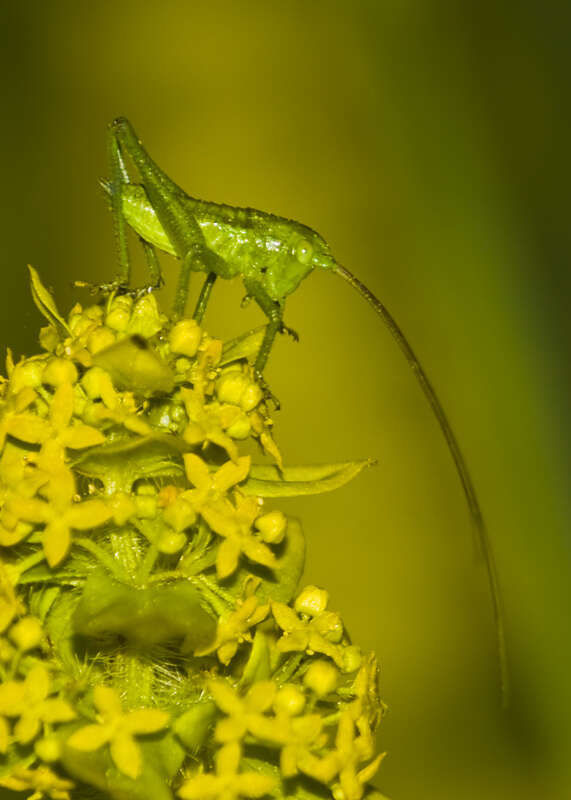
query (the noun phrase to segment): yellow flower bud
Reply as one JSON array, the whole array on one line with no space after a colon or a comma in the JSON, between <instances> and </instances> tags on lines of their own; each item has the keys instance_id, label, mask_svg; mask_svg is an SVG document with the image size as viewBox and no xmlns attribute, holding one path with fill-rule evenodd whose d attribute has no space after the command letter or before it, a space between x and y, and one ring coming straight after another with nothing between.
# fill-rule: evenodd
<instances>
[{"instance_id":1,"label":"yellow flower bud","mask_svg":"<svg viewBox=\"0 0 571 800\"><path fill-rule=\"evenodd\" d=\"M46 361L37 359L28 359L18 363L14 368L10 378L11 388L14 394L20 391L22 388L29 387L35 388L41 385L43 373Z\"/></svg>"},{"instance_id":2,"label":"yellow flower bud","mask_svg":"<svg viewBox=\"0 0 571 800\"><path fill-rule=\"evenodd\" d=\"M36 647L41 643L43 636L43 631L41 623L37 618L30 616L26 616L20 620L10 629L9 636L20 651L25 651L30 650Z\"/></svg>"},{"instance_id":3,"label":"yellow flower bud","mask_svg":"<svg viewBox=\"0 0 571 800\"><path fill-rule=\"evenodd\" d=\"M329 596L327 591L313 585L308 585L302 591L295 600L295 609L298 613L308 615L313 617L323 612L327 607Z\"/></svg>"},{"instance_id":4,"label":"yellow flower bud","mask_svg":"<svg viewBox=\"0 0 571 800\"><path fill-rule=\"evenodd\" d=\"M94 354L110 346L115 343L116 337L113 331L109 327L101 326L95 329L89 336L87 342L87 348L90 353Z\"/></svg>"},{"instance_id":5,"label":"yellow flower bud","mask_svg":"<svg viewBox=\"0 0 571 800\"><path fill-rule=\"evenodd\" d=\"M172 353L190 357L194 357L198 349L202 336L202 331L197 322L192 319L182 319L174 325L169 334L169 344Z\"/></svg>"},{"instance_id":6,"label":"yellow flower bud","mask_svg":"<svg viewBox=\"0 0 571 800\"><path fill-rule=\"evenodd\" d=\"M276 713L284 713L290 716L295 716L299 714L303 711L305 704L305 697L302 691L297 687L292 684L285 684L277 693L273 705Z\"/></svg>"},{"instance_id":7,"label":"yellow flower bud","mask_svg":"<svg viewBox=\"0 0 571 800\"><path fill-rule=\"evenodd\" d=\"M77 310L73 309L68 318L68 325L73 335L77 338L81 336L86 330L92 326L93 322L81 308L78 304Z\"/></svg>"},{"instance_id":8,"label":"yellow flower bud","mask_svg":"<svg viewBox=\"0 0 571 800\"><path fill-rule=\"evenodd\" d=\"M190 368L192 364L189 358L185 357L178 357L175 363L175 371L180 374L185 374Z\"/></svg>"},{"instance_id":9,"label":"yellow flower bud","mask_svg":"<svg viewBox=\"0 0 571 800\"><path fill-rule=\"evenodd\" d=\"M181 531L193 524L196 520L196 513L188 501L181 497L176 499L165 508L163 515L165 522L176 531Z\"/></svg>"},{"instance_id":10,"label":"yellow flower bud","mask_svg":"<svg viewBox=\"0 0 571 800\"><path fill-rule=\"evenodd\" d=\"M128 327L131 317L133 302L132 298L127 295L122 295L114 299L110 310L105 319L105 324L110 328L118 332L124 332Z\"/></svg>"},{"instance_id":11,"label":"yellow flower bud","mask_svg":"<svg viewBox=\"0 0 571 800\"><path fill-rule=\"evenodd\" d=\"M60 340L58 332L52 325L41 327L39 335L39 342L42 348L50 352L54 351L59 343Z\"/></svg>"},{"instance_id":12,"label":"yellow flower bud","mask_svg":"<svg viewBox=\"0 0 571 800\"><path fill-rule=\"evenodd\" d=\"M182 533L178 533L165 529L159 537L157 544L157 549L162 553L169 555L179 552L183 548L187 541L187 537Z\"/></svg>"},{"instance_id":13,"label":"yellow flower bud","mask_svg":"<svg viewBox=\"0 0 571 800\"><path fill-rule=\"evenodd\" d=\"M231 438L241 440L247 438L251 431L251 425L249 419L245 413L240 412L233 422L227 427L226 432Z\"/></svg>"},{"instance_id":14,"label":"yellow flower bud","mask_svg":"<svg viewBox=\"0 0 571 800\"><path fill-rule=\"evenodd\" d=\"M320 659L312 663L307 670L303 678L304 684L316 694L320 697L324 696L335 690L338 681L339 673L336 667L329 662Z\"/></svg>"},{"instance_id":15,"label":"yellow flower bud","mask_svg":"<svg viewBox=\"0 0 571 800\"><path fill-rule=\"evenodd\" d=\"M55 357L49 360L43 371L42 378L42 382L53 387L58 387L65 383L76 383L78 376L77 369L72 361L67 359Z\"/></svg>"},{"instance_id":16,"label":"yellow flower bud","mask_svg":"<svg viewBox=\"0 0 571 800\"><path fill-rule=\"evenodd\" d=\"M34 745L34 749L39 758L44 762L48 763L52 763L58 760L61 756L61 743L55 736L51 736L38 740Z\"/></svg>"},{"instance_id":17,"label":"yellow flower bud","mask_svg":"<svg viewBox=\"0 0 571 800\"><path fill-rule=\"evenodd\" d=\"M360 668L362 661L361 651L359 647L354 645L351 645L343 649L342 655L343 657L343 672L353 672Z\"/></svg>"},{"instance_id":18,"label":"yellow flower bud","mask_svg":"<svg viewBox=\"0 0 571 800\"><path fill-rule=\"evenodd\" d=\"M157 512L157 500L156 496L148 495L139 495L135 497L136 513L138 517L146 519L151 519L155 517Z\"/></svg>"},{"instance_id":19,"label":"yellow flower bud","mask_svg":"<svg viewBox=\"0 0 571 800\"><path fill-rule=\"evenodd\" d=\"M107 372L98 367L93 367L86 372L81 379L81 385L89 398L93 400L101 397L101 391L103 386L103 382L108 380Z\"/></svg>"},{"instance_id":20,"label":"yellow flower bud","mask_svg":"<svg viewBox=\"0 0 571 800\"><path fill-rule=\"evenodd\" d=\"M282 541L284 537L287 525L287 518L280 510L274 510L259 517L255 522L255 526L260 532L264 541L271 544L276 544Z\"/></svg>"},{"instance_id":21,"label":"yellow flower bud","mask_svg":"<svg viewBox=\"0 0 571 800\"><path fill-rule=\"evenodd\" d=\"M224 372L220 377L216 383L216 389L217 395L220 401L240 406L245 411L250 411L254 409L262 399L263 395L262 391L259 386L255 383L244 373L240 369L232 368Z\"/></svg>"}]
</instances>

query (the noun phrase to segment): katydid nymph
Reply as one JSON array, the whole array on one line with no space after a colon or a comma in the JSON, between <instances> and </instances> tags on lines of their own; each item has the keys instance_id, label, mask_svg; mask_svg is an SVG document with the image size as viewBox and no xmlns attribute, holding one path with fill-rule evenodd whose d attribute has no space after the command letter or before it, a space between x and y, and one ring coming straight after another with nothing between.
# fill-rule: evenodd
<instances>
[{"instance_id":1,"label":"katydid nymph","mask_svg":"<svg viewBox=\"0 0 571 800\"><path fill-rule=\"evenodd\" d=\"M379 315L400 348L413 371L438 421L459 475L486 565L495 621L504 700L507 692L507 674L503 625L494 560L480 506L470 474L454 433L433 387L405 336L387 309L366 286L336 261L324 239L317 233L301 223L250 208L239 208L190 197L162 171L149 155L126 118L118 118L109 126L109 147L112 176L103 185L110 198L118 248L120 269L114 286L127 289L130 273L126 226L131 227L141 240L153 281L159 286L161 274L155 247L170 254L181 261L173 312L175 318L183 315L192 271L206 274L193 316L200 323L216 279L242 278L247 295L255 300L269 320L254 363L254 374L263 382L262 374L277 333L288 331L283 322L285 300L314 269L321 268L340 276L352 286ZM136 169L139 179L132 181L127 165L126 156Z\"/></svg>"}]
</instances>

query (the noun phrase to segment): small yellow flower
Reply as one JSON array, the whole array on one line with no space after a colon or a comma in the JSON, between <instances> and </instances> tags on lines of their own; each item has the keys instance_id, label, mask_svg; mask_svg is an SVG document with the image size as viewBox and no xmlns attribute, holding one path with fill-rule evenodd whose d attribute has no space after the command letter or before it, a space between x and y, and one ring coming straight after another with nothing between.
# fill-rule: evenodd
<instances>
[{"instance_id":1,"label":"small yellow flower","mask_svg":"<svg viewBox=\"0 0 571 800\"><path fill-rule=\"evenodd\" d=\"M321 759L313 758L301 767L304 772L312 777L325 783L330 783L334 776L338 775L338 781L333 785L332 790L335 800L361 800L364 793L365 784L373 778L385 754L380 754L365 767L359 770L358 766L364 761L370 759L374 751L374 742L370 730L366 724L360 728L359 735L355 737L355 725L350 712L346 711L342 715L339 722L336 738L336 749Z\"/></svg>"},{"instance_id":2,"label":"small yellow flower","mask_svg":"<svg viewBox=\"0 0 571 800\"><path fill-rule=\"evenodd\" d=\"M184 461L187 478L195 488L185 491L180 495L181 499L188 502L194 510L200 514L210 527L215 530L214 526L226 509L228 501L224 496L231 487L247 478L250 467L250 457L241 457L235 462L227 461L217 470L211 472L207 464L194 453L184 454ZM228 563L224 562L223 567L228 568Z\"/></svg>"},{"instance_id":3,"label":"small yellow flower","mask_svg":"<svg viewBox=\"0 0 571 800\"><path fill-rule=\"evenodd\" d=\"M44 448L50 442L52 451L57 450L63 461L64 448L83 449L105 442L105 438L101 432L92 427L82 424L72 424L75 399L75 392L72 383L66 382L59 385L52 398L50 408L49 418L45 419L29 413L23 413L13 417L7 432L28 443L41 444ZM16 425L17 431L12 430Z\"/></svg>"},{"instance_id":4,"label":"small yellow flower","mask_svg":"<svg viewBox=\"0 0 571 800\"><path fill-rule=\"evenodd\" d=\"M194 652L198 656L203 656L216 651L220 662L225 665L229 664L236 652L239 645L245 641L252 642L252 637L248 630L263 620L269 612L269 604L260 605L257 597L251 595L238 605L236 610L219 619L215 641L209 647Z\"/></svg>"},{"instance_id":5,"label":"small yellow flower","mask_svg":"<svg viewBox=\"0 0 571 800\"><path fill-rule=\"evenodd\" d=\"M21 441L32 443L37 441L37 428L43 428L43 421L36 422L39 418L34 415L26 413L26 409L33 403L37 396L36 392L29 385L14 393L10 393L7 399L2 405L0 420L0 451L4 446L6 436L10 435Z\"/></svg>"},{"instance_id":6,"label":"small yellow flower","mask_svg":"<svg viewBox=\"0 0 571 800\"><path fill-rule=\"evenodd\" d=\"M61 778L49 768L44 766L40 766L34 769L16 767L10 775L0 779L0 785L12 791L19 792L34 790L32 794L27 795L27 800L39 800L45 796L57 800L70 800L69 791L74 788L74 782Z\"/></svg>"},{"instance_id":7,"label":"small yellow flower","mask_svg":"<svg viewBox=\"0 0 571 800\"><path fill-rule=\"evenodd\" d=\"M234 506L226 497L215 505L207 506L201 510L201 514L212 530L225 539L218 549L216 565L218 578L223 579L232 574L237 568L241 552L252 561L271 568L275 566L276 560L275 556L266 544L260 540L252 528L260 510L258 500L254 497L246 497L236 493Z\"/></svg>"},{"instance_id":8,"label":"small yellow flower","mask_svg":"<svg viewBox=\"0 0 571 800\"><path fill-rule=\"evenodd\" d=\"M227 716L218 722L215 731L215 737L220 743L239 742L249 730L259 724L260 720L265 719L264 714L272 705L277 689L276 684L272 681L260 681L254 684L243 697L223 679L209 681L208 687L216 704Z\"/></svg>"},{"instance_id":9,"label":"small yellow flower","mask_svg":"<svg viewBox=\"0 0 571 800\"><path fill-rule=\"evenodd\" d=\"M46 499L15 497L9 502L9 508L20 520L37 524L44 524L43 538L43 548L48 564L52 567L60 563L67 554L71 544L71 533L73 529L88 530L99 526L111 518L113 512L102 500L97 499L75 502L75 481L72 471L60 464L59 469L53 471L49 484L41 490Z\"/></svg>"},{"instance_id":10,"label":"small yellow flower","mask_svg":"<svg viewBox=\"0 0 571 800\"><path fill-rule=\"evenodd\" d=\"M24 681L6 681L0 685L0 714L10 717L18 717L14 730L15 739L22 744L26 744L36 738L42 723L67 722L75 718L77 714L66 701L58 698L48 698L53 691L47 670L43 666L39 665L30 670Z\"/></svg>"},{"instance_id":11,"label":"small yellow flower","mask_svg":"<svg viewBox=\"0 0 571 800\"><path fill-rule=\"evenodd\" d=\"M231 426L241 412L234 406L226 406L215 403L205 405L199 392L185 388L182 388L181 393L189 421L182 435L184 440L191 445L205 444L209 442L217 445L226 451L231 461L238 462L238 451L236 445L228 434L224 433L225 429Z\"/></svg>"},{"instance_id":12,"label":"small yellow flower","mask_svg":"<svg viewBox=\"0 0 571 800\"><path fill-rule=\"evenodd\" d=\"M199 774L186 781L177 793L185 800L234 800L241 797L252 798L258 798L270 793L275 784L275 780L271 777L253 771L238 773L238 768L241 755L241 749L238 743L230 743L221 748L216 755L216 774Z\"/></svg>"},{"instance_id":13,"label":"small yellow flower","mask_svg":"<svg viewBox=\"0 0 571 800\"><path fill-rule=\"evenodd\" d=\"M22 653L39 646L43 638L43 628L40 620L32 616L26 616L18 621L15 625L12 626L9 633L9 637Z\"/></svg>"},{"instance_id":14,"label":"small yellow flower","mask_svg":"<svg viewBox=\"0 0 571 800\"><path fill-rule=\"evenodd\" d=\"M109 744L112 759L119 770L130 778L135 779L140 775L142 768L142 756L134 736L154 733L164 728L168 724L169 716L166 712L156 709L144 708L123 712L119 695L113 688L98 685L94 690L93 700L98 713L98 722L83 727L72 734L66 744L81 751L90 752Z\"/></svg>"},{"instance_id":15,"label":"small yellow flower","mask_svg":"<svg viewBox=\"0 0 571 800\"><path fill-rule=\"evenodd\" d=\"M336 613L324 610L312 617L303 614L300 618L293 609L285 604L277 601L272 601L272 612L277 623L284 632L276 646L281 652L304 651L311 655L314 651L331 657L342 670L345 665L342 646L337 645L343 634L343 627L340 617Z\"/></svg>"},{"instance_id":16,"label":"small yellow flower","mask_svg":"<svg viewBox=\"0 0 571 800\"><path fill-rule=\"evenodd\" d=\"M280 759L280 770L284 778L294 777L300 770L305 772L304 765L311 759L315 760L312 750L321 748L326 743L326 737L322 732L323 722L320 714L310 714L302 715L305 705L305 696L299 688L292 684L285 684L277 693L273 701L274 717L265 716L253 719L249 727L250 732L260 741L273 743L281 748Z\"/></svg>"}]
</instances>

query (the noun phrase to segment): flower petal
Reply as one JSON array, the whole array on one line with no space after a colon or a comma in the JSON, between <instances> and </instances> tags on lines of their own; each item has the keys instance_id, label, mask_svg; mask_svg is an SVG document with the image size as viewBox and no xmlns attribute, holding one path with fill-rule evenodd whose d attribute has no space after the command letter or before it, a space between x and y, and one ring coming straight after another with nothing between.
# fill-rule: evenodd
<instances>
[{"instance_id":1,"label":"flower petal","mask_svg":"<svg viewBox=\"0 0 571 800\"><path fill-rule=\"evenodd\" d=\"M114 762L118 769L130 778L135 779L140 775L142 768L142 758L140 748L132 737L126 733L122 733L115 736L112 740L110 746L111 755Z\"/></svg>"},{"instance_id":2,"label":"flower petal","mask_svg":"<svg viewBox=\"0 0 571 800\"><path fill-rule=\"evenodd\" d=\"M95 724L90 724L76 731L68 738L67 743L69 746L81 751L88 752L98 750L110 740L112 733L110 726Z\"/></svg>"},{"instance_id":3,"label":"flower petal","mask_svg":"<svg viewBox=\"0 0 571 800\"><path fill-rule=\"evenodd\" d=\"M163 728L168 724L169 718L169 714L158 709L137 709L126 714L123 723L126 729L132 733L143 734L148 734L153 733Z\"/></svg>"}]
</instances>

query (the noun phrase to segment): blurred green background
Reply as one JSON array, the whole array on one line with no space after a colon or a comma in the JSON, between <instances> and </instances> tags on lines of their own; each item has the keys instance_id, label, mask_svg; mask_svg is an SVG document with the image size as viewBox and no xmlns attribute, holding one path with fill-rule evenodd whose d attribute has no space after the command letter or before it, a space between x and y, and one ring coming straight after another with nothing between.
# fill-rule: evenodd
<instances>
[{"instance_id":1,"label":"blurred green background","mask_svg":"<svg viewBox=\"0 0 571 800\"><path fill-rule=\"evenodd\" d=\"M375 782L392 799L563 798L571 796L570 558L569 443L570 334L568 99L565 91L571 59L562 5L420 0L283 2L164 0L160 2L6 2L0 4L4 87L0 133L3 170L1 342L19 353L34 352L41 318L31 302L25 264L36 265L66 311L74 300L72 279L110 280L115 266L110 216L97 181L107 174L105 127L118 114L128 116L157 162L193 196L271 211L304 222L324 235L341 261L371 287L398 319L432 379L465 451L487 520L503 591L512 683L511 706L501 711L491 608L483 565L474 543L463 494L441 434L403 358L375 315L350 288L329 274L312 275L286 305L286 322L302 334L299 345L282 336L271 357L267 376L283 407L277 418L277 433L287 464L375 456L380 464L334 495L289 502L286 510L303 518L309 546L306 580L327 586L356 643L378 651L382 694L389 707L378 740L388 755ZM263 321L257 308L240 309L241 285L219 281L205 321L211 333L227 338Z\"/></svg>"}]
</instances>

